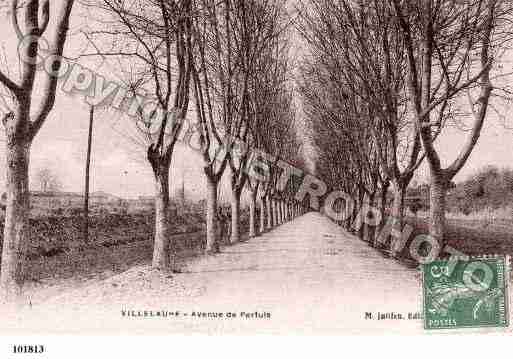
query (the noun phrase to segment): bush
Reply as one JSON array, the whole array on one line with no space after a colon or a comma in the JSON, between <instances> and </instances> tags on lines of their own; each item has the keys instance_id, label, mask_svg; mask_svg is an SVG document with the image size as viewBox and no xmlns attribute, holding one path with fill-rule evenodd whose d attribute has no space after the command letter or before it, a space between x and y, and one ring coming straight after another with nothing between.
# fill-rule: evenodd
<instances>
[{"instance_id":1,"label":"bush","mask_svg":"<svg viewBox=\"0 0 513 359\"><path fill-rule=\"evenodd\" d=\"M464 215L468 215L472 213L478 213L487 210L495 210L508 207L513 201L513 170L507 169L500 170L492 166L486 166L459 184L449 193L447 201L447 207L450 212L458 212Z\"/></svg>"}]
</instances>

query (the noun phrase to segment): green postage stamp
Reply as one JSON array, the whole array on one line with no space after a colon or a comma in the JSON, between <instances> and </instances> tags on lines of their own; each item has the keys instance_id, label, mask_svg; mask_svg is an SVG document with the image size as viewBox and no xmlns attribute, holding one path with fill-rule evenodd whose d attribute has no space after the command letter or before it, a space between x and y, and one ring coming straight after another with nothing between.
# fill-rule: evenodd
<instances>
[{"instance_id":1,"label":"green postage stamp","mask_svg":"<svg viewBox=\"0 0 513 359\"><path fill-rule=\"evenodd\" d=\"M463 260L439 260L423 265L423 296L424 324L425 329L477 328L482 327L507 327L509 322L508 314L507 277L506 259L502 257L485 257Z\"/></svg>"}]
</instances>

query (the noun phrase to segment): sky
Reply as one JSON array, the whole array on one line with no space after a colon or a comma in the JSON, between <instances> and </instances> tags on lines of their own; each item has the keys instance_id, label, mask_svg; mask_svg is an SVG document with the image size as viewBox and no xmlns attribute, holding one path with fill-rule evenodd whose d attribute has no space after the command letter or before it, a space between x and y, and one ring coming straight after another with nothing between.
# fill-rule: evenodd
<instances>
[{"instance_id":1,"label":"sky","mask_svg":"<svg viewBox=\"0 0 513 359\"><path fill-rule=\"evenodd\" d=\"M129 198L154 195L153 175L149 164L146 160L146 148L135 144L129 139L135 135L134 125L127 116L115 112L98 109L95 114L93 131L90 190L107 192L122 197ZM39 169L48 167L58 178L64 191L81 192L84 188L84 178L90 108L80 93L70 94L62 92L62 81L58 86L57 98L54 108L31 146L30 181L31 190L39 190L35 177ZM204 177L201 166L201 159L197 153L179 142L175 147L171 168L171 193L182 187L183 182L187 192L196 200L204 197L205 191ZM17 41L8 17L4 13L0 23L0 31L5 34L0 41L3 50L0 54L2 61L1 71L16 73L17 67L16 51ZM78 32L84 25L82 9L75 7L75 14L72 18L70 29L70 37L66 45L65 56L73 57L84 49L84 37ZM98 70L98 61L81 59L79 63L103 74L107 80L118 82L112 66L105 66ZM5 163L4 134L1 130L0 139L0 191L3 191L5 180ZM223 178L222 190L220 194L222 200L228 198L228 170ZM36 92L39 85L36 79ZM51 22L49 31L53 31ZM36 94L35 99L41 98Z\"/></svg>"},{"instance_id":2,"label":"sky","mask_svg":"<svg viewBox=\"0 0 513 359\"><path fill-rule=\"evenodd\" d=\"M55 107L32 144L30 169L31 177L31 189L37 190L37 183L33 180L38 169L49 168L57 175L65 191L82 191L84 187L84 170L87 145L87 134L89 115L89 107L80 95L71 96L59 90ZM120 132L128 118L104 111L97 111L94 124L91 172L91 191L103 191L119 196L129 198L152 195L154 191L153 179L150 167L145 160L145 150L132 144L128 138ZM496 115L491 113L482 131L481 137L466 165L454 180L461 181L485 165L493 164L499 167L513 167L513 130L506 128ZM187 191L193 195L196 200L205 196L205 186L200 157L195 152L183 145L178 144L174 152L171 171L171 192L181 187L183 181ZM437 147L445 164L456 157L467 133L449 127L440 138ZM10 69L16 68L16 46L15 37L8 19L3 17L0 23L0 30L3 35L0 43L4 50ZM0 191L4 188L5 166L4 136L2 132L0 136ZM83 20L79 13L72 18L72 39L76 39ZM415 177L420 182L427 182L426 166L422 166ZM81 47L80 40L72 40L68 45L67 51L75 52ZM228 172L225 176L221 197L225 200L228 196ZM502 112L506 115L505 122L513 128L513 121L510 117L511 109L507 108ZM5 65L0 67L5 71ZM109 76L108 70L104 75Z\"/></svg>"}]
</instances>

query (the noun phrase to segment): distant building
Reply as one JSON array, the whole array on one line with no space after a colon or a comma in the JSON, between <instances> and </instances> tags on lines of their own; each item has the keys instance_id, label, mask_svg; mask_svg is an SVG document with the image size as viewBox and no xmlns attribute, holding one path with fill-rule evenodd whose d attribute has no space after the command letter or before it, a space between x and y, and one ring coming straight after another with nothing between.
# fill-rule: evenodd
<instances>
[{"instance_id":1,"label":"distant building","mask_svg":"<svg viewBox=\"0 0 513 359\"><path fill-rule=\"evenodd\" d=\"M136 199L131 199L127 201L128 205L127 209L129 213L147 212L151 212L154 208L155 198L154 196L140 196Z\"/></svg>"},{"instance_id":2,"label":"distant building","mask_svg":"<svg viewBox=\"0 0 513 359\"><path fill-rule=\"evenodd\" d=\"M31 208L46 208L50 209L63 208L69 208L78 207L82 206L84 202L84 198L82 194L71 192L64 192L42 191L31 191L30 196L31 204Z\"/></svg>"},{"instance_id":3,"label":"distant building","mask_svg":"<svg viewBox=\"0 0 513 359\"><path fill-rule=\"evenodd\" d=\"M50 212L62 213L69 210L74 211L79 211L83 208L84 202L84 194L75 192L43 191L30 191L30 199L31 211L33 215L44 215ZM89 194L89 207L92 213L105 211L116 213L124 212L133 213L141 213L154 211L155 205L155 196L140 196L135 199L124 199L102 191L96 191ZM176 216L178 207L182 209L181 214L185 208L188 208L194 204L187 202L183 194L170 199L170 216ZM3 193L0 198L0 209L5 209L6 197L6 193Z\"/></svg>"},{"instance_id":4,"label":"distant building","mask_svg":"<svg viewBox=\"0 0 513 359\"><path fill-rule=\"evenodd\" d=\"M31 203L35 206L40 206L52 208L59 207L79 207L83 205L84 201L84 194L82 193L71 192L49 191L45 192L41 191L31 191ZM100 191L89 193L89 203L91 206L98 205L123 205L125 199Z\"/></svg>"},{"instance_id":5,"label":"distant building","mask_svg":"<svg viewBox=\"0 0 513 359\"><path fill-rule=\"evenodd\" d=\"M84 194L75 192L45 191L30 191L30 200L31 210L35 213L57 210L78 209L82 208L84 204ZM98 207L102 207L108 210L114 208L125 208L127 205L127 200L101 191L90 193L89 202L90 208ZM0 206L5 209L6 197L6 193L4 192L0 199Z\"/></svg>"}]
</instances>

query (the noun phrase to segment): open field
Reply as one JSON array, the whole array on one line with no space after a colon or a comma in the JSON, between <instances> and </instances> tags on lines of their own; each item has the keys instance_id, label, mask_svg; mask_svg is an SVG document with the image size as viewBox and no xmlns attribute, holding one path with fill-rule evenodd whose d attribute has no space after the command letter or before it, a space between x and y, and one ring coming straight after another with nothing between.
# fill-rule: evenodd
<instances>
[{"instance_id":1,"label":"open field","mask_svg":"<svg viewBox=\"0 0 513 359\"><path fill-rule=\"evenodd\" d=\"M31 219L30 245L27 255L26 281L25 288L33 303L62 292L99 280L104 279L127 270L134 266L151 261L153 249L154 216L149 214L126 215L110 214L104 216L90 216L89 241L85 244L83 234L83 219L77 216L67 217L40 217ZM175 249L179 266L185 259L202 254L204 246L204 223L202 213L187 213L174 219L171 239ZM243 233L247 233L248 223L247 213L243 211L242 226ZM3 222L0 221L0 229L3 230Z\"/></svg>"},{"instance_id":2,"label":"open field","mask_svg":"<svg viewBox=\"0 0 513 359\"><path fill-rule=\"evenodd\" d=\"M83 233L84 221L81 216L53 216L30 218L30 239L27 254L27 259L32 260L44 257L49 258L58 255L99 246L107 247L115 245L147 240L152 237L154 223L153 214L135 214L131 215L107 214L100 216L90 216L89 221L89 239L86 244ZM200 230L203 224L200 215L192 215L174 217L172 233L180 233ZM3 232L3 221L0 221L0 228Z\"/></svg>"}]
</instances>

